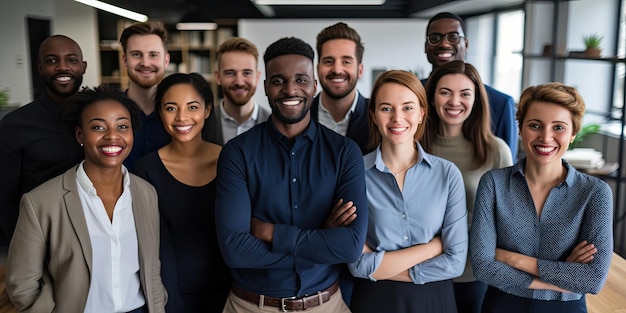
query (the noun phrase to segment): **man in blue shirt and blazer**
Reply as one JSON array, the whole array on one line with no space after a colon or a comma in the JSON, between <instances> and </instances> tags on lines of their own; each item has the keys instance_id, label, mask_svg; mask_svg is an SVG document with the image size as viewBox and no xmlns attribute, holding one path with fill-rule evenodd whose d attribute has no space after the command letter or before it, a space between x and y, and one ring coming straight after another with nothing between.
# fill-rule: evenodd
<instances>
[{"instance_id":1,"label":"man in blue shirt and blazer","mask_svg":"<svg viewBox=\"0 0 626 313\"><path fill-rule=\"evenodd\" d=\"M369 99L360 94L356 88L357 81L362 77L363 71L362 58L363 60L364 47L359 34L345 23L339 22L324 29L318 34L316 47L318 58L317 71L322 90L313 100L311 108L311 116L314 120L336 132L353 140L360 146L363 156L372 150L368 148L369 119L368 106Z\"/></svg>"},{"instance_id":2,"label":"man in blue shirt and blazer","mask_svg":"<svg viewBox=\"0 0 626 313\"><path fill-rule=\"evenodd\" d=\"M437 14L430 19L427 26L426 34L425 51L428 60L432 65L432 70L435 70L438 66L454 60L465 61L465 53L468 47L468 40L465 34L463 21L457 14L446 12L442 12ZM494 134L502 139L507 143L511 150L514 162L517 158L518 140L518 131L515 118L515 103L512 97L501 92L487 85L485 85L489 100L491 119L491 127ZM422 79L424 85L428 79Z\"/></svg>"},{"instance_id":3,"label":"man in blue shirt and blazer","mask_svg":"<svg viewBox=\"0 0 626 313\"><path fill-rule=\"evenodd\" d=\"M265 312L269 309L279 311L305 311L311 313L350 313L339 291L338 278L341 264L357 261L362 251L367 231L367 203L363 160L360 149L355 142L311 120L310 108L316 89L316 83L313 63L314 53L310 45L293 36L278 40L269 46L264 55L266 74L264 85L272 113L267 121L232 139L224 146L218 161L216 200L216 227L218 240L225 262L230 268L233 284L223 312Z\"/></svg>"}]
</instances>

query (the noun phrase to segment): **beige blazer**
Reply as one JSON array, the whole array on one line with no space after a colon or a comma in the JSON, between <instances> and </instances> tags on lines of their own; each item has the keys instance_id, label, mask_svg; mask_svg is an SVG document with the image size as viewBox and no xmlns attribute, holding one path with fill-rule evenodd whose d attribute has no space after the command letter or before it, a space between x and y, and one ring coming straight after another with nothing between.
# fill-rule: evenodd
<instances>
[{"instance_id":1,"label":"beige blazer","mask_svg":"<svg viewBox=\"0 0 626 313\"><path fill-rule=\"evenodd\" d=\"M76 166L22 196L18 221L9 249L7 269L6 289L10 299L19 311L40 313L49 312L84 312L89 289L92 269L92 248L85 218L77 189L76 176ZM138 177L130 174L130 189L132 197L132 206L137 234L141 284L149 312L165 312L166 292L160 278L159 243L159 219L157 194L150 184Z\"/></svg>"}]
</instances>

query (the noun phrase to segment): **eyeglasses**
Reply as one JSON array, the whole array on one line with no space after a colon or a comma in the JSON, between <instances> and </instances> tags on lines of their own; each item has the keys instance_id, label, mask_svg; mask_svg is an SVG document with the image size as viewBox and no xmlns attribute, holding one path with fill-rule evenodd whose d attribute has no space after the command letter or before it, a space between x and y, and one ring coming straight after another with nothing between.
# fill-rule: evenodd
<instances>
[{"instance_id":1,"label":"eyeglasses","mask_svg":"<svg viewBox=\"0 0 626 313\"><path fill-rule=\"evenodd\" d=\"M427 35L427 42L431 45L435 46L439 44L440 44L444 37L447 43L453 45L459 43L459 41L465 37L461 35L457 32L452 32L444 34L436 33L432 33Z\"/></svg>"}]
</instances>

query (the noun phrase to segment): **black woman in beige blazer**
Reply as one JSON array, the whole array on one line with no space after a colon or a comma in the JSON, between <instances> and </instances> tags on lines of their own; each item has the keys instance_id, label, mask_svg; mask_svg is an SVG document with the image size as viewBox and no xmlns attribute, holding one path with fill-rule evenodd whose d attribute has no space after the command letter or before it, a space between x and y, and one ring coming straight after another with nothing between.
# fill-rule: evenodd
<instances>
[{"instance_id":1,"label":"black woman in beige blazer","mask_svg":"<svg viewBox=\"0 0 626 313\"><path fill-rule=\"evenodd\" d=\"M18 221L10 246L7 264L6 289L11 300L20 312L84 312L93 275L93 254L99 247L92 246L88 224L81 201L77 179L77 165L22 196ZM144 312L163 312L167 295L160 278L159 245L159 217L156 191L150 184L138 177L128 173L130 182L129 186L137 244L140 288L145 300ZM82 165L107 209L107 193L110 187L100 182L115 176L113 187L122 182L122 162L132 147L132 132L120 135L114 132L121 131L127 132L129 127L106 124L98 127L92 126L93 118L83 129L77 131L77 140L84 145L86 159ZM87 132L108 132L92 142ZM85 104L84 113L91 107L110 104ZM111 153L110 147L120 146L121 153ZM94 92L113 92L103 87L97 87ZM128 118L128 124L134 119ZM107 210L111 219L113 215Z\"/></svg>"}]
</instances>

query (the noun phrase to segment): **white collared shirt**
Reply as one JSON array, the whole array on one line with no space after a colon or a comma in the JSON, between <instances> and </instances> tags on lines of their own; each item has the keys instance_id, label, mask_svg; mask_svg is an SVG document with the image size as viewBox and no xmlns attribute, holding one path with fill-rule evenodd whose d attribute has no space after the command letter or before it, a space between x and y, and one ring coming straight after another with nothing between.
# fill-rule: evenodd
<instances>
[{"instance_id":1,"label":"white collared shirt","mask_svg":"<svg viewBox=\"0 0 626 313\"><path fill-rule=\"evenodd\" d=\"M249 119L240 124L224 110L224 103L223 99L220 103L220 113L222 129L223 139L223 143L225 144L231 139L250 129L256 125L259 113L259 108L256 102L253 103L253 110L251 114Z\"/></svg>"},{"instance_id":2,"label":"white collared shirt","mask_svg":"<svg viewBox=\"0 0 626 313\"><path fill-rule=\"evenodd\" d=\"M115 204L112 222L109 219L102 201L98 196L94 187L83 167L84 161L77 168L77 179L78 191L87 225L92 248L92 257L90 286L86 303L85 312L127 312L143 306L145 301L141 288L139 274L139 266L138 243L132 207L132 199L130 191L130 179L126 168L122 166L124 191Z\"/></svg>"},{"instance_id":3,"label":"white collared shirt","mask_svg":"<svg viewBox=\"0 0 626 313\"><path fill-rule=\"evenodd\" d=\"M322 98L320 94L319 101L318 120L320 124L321 124L341 135L346 136L349 124L351 114L355 111L359 96L358 90L355 90L355 96L352 105L349 110L341 121L337 122L336 123L334 119L322 102Z\"/></svg>"}]
</instances>

